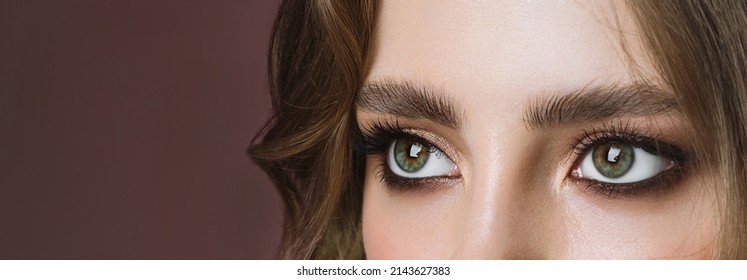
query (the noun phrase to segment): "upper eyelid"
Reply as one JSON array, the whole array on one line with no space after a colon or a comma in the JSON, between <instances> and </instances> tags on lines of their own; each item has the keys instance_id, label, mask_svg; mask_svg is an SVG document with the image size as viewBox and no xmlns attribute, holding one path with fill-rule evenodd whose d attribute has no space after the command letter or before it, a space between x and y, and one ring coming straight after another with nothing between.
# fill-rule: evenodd
<instances>
[{"instance_id":1,"label":"upper eyelid","mask_svg":"<svg viewBox=\"0 0 747 280\"><path fill-rule=\"evenodd\" d=\"M592 134L584 134L584 136L576 140L576 144L573 147L575 153L581 155L586 153L597 144L612 141L617 141L625 143L638 147L636 146L641 142L637 139L644 138L649 138L645 136L626 134L619 134L605 135L605 131ZM656 139L650 139L653 141L657 141Z\"/></svg>"},{"instance_id":2,"label":"upper eyelid","mask_svg":"<svg viewBox=\"0 0 747 280\"><path fill-rule=\"evenodd\" d=\"M642 139L665 143L659 140L662 136L661 133L653 133L651 129L644 129L632 123L631 120L612 120L614 121L603 122L599 125L593 126L589 129L583 129L578 137L573 140L572 148L575 154L582 154L589 150L596 143L603 141L610 141L619 140L628 143L640 143ZM580 146L585 150L579 151Z\"/></svg>"},{"instance_id":3,"label":"upper eyelid","mask_svg":"<svg viewBox=\"0 0 747 280\"><path fill-rule=\"evenodd\" d=\"M659 156L663 156L668 159L672 160L683 161L687 159L686 153L676 146L661 140L657 139L659 137L654 137L642 135L617 135L587 136L574 147L574 152L579 156L583 156L598 144L611 141L616 141L631 145L636 148L640 148L649 153ZM668 154L674 152L682 155L679 156L675 156ZM589 140L588 137L594 137L594 139ZM590 143L583 143L586 141L591 141ZM654 150L650 148L655 147Z\"/></svg>"},{"instance_id":4,"label":"upper eyelid","mask_svg":"<svg viewBox=\"0 0 747 280\"><path fill-rule=\"evenodd\" d=\"M408 136L413 138L415 141L420 143L424 145L428 148L429 152L433 153L434 151L431 149L436 149L443 152L443 149L441 148L436 144L431 141L420 136L416 134L405 131L407 130L402 130L403 133ZM395 140L397 139L392 139Z\"/></svg>"},{"instance_id":5,"label":"upper eyelid","mask_svg":"<svg viewBox=\"0 0 747 280\"><path fill-rule=\"evenodd\" d=\"M681 147L668 141L673 136L665 136L664 131L657 125L652 126L649 122L640 123L631 119L618 119L604 122L594 125L588 126L588 129L583 129L579 132L577 137L572 137L568 143L569 149L563 152L571 161L570 169L567 174L571 174L578 166L587 154L591 152L594 147L602 143L609 141L617 141L633 145L634 147L643 148L645 151L657 156L663 157L674 162L679 165L684 165L693 160L688 150Z\"/></svg>"},{"instance_id":6,"label":"upper eyelid","mask_svg":"<svg viewBox=\"0 0 747 280\"><path fill-rule=\"evenodd\" d=\"M388 116L384 117L377 116L372 118L363 118L358 117L358 129L365 137L375 136L377 130L390 130L423 140L426 143L440 150L455 163L464 161L468 155L462 148L457 139L451 139L441 134L446 132L442 130L451 131L450 128L443 127L432 123L424 123L419 120L415 120L407 118L392 117Z\"/></svg>"},{"instance_id":7,"label":"upper eyelid","mask_svg":"<svg viewBox=\"0 0 747 280\"><path fill-rule=\"evenodd\" d=\"M584 130L576 137L569 136L569 149L558 154L569 159L574 167L581 158L597 144L606 141L619 141L632 144L637 147L648 148L652 145L636 145L641 143L640 139L645 139L652 143L658 143L659 147L654 154L659 155L679 154L680 156L666 158L677 161L688 160L689 154L679 147L662 140L661 132L654 133L652 129L647 129L645 125L636 125L635 122L623 120L612 120L593 126L589 126L589 130ZM400 122L398 117L394 119L384 118L371 118L358 121L358 128L367 136L373 136L374 127L389 129L410 137L414 137L428 146L439 149L457 165L459 169L464 169L463 164L470 155L463 151L464 147L455 145L451 140L430 129L419 126L417 122L410 120ZM386 139L386 143L380 152L385 152L392 139ZM583 146L583 149L578 148Z\"/></svg>"},{"instance_id":8,"label":"upper eyelid","mask_svg":"<svg viewBox=\"0 0 747 280\"><path fill-rule=\"evenodd\" d=\"M457 161L463 161L463 157L460 151L459 151L447 140L441 136L436 133L431 131L413 128L408 128L401 130L404 132L415 137L424 141L429 145L438 149L448 157L457 165Z\"/></svg>"}]
</instances>

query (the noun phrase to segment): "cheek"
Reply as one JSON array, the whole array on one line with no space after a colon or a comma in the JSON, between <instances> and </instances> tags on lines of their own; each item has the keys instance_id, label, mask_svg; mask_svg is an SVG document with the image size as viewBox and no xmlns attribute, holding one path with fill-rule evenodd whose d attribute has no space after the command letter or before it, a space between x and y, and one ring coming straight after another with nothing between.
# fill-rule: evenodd
<instances>
[{"instance_id":1,"label":"cheek","mask_svg":"<svg viewBox=\"0 0 747 280\"><path fill-rule=\"evenodd\" d=\"M367 258L372 259L448 259L453 249L452 243L454 232L457 227L453 211L454 201L446 191L440 194L429 192L410 192L406 193L388 190L374 177L373 173L367 173L364 191L364 197L362 219L363 240Z\"/></svg>"},{"instance_id":2,"label":"cheek","mask_svg":"<svg viewBox=\"0 0 747 280\"><path fill-rule=\"evenodd\" d=\"M710 259L714 248L718 225L716 211L708 201L712 201L710 195L688 191L660 201L629 201L600 205L603 201L578 197L569 199L569 209L573 217L567 229L570 237L569 258L580 259L598 258L613 259Z\"/></svg>"}]
</instances>

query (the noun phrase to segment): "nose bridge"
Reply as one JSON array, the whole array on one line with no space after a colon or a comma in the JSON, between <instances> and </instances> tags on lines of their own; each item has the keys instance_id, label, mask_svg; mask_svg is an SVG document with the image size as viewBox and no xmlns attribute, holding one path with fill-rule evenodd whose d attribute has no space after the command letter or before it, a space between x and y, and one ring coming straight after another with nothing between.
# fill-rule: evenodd
<instances>
[{"instance_id":1,"label":"nose bridge","mask_svg":"<svg viewBox=\"0 0 747 280\"><path fill-rule=\"evenodd\" d=\"M548 257L551 248L544 246L556 238L548 229L549 215L552 203L546 187L535 185L538 180L526 177L532 176L533 172L527 172L527 163L520 152L497 152L493 153L483 153L474 158L474 167L466 183L465 208L460 243L453 258L472 259L535 259ZM503 151L522 151L514 144L506 144L496 150Z\"/></svg>"},{"instance_id":2,"label":"nose bridge","mask_svg":"<svg viewBox=\"0 0 747 280\"><path fill-rule=\"evenodd\" d=\"M511 208L510 194L497 188L488 186L500 185L495 179L488 176L477 176L473 177L472 183L469 188L463 221L461 241L454 258L465 259L487 259L506 258L510 249L512 232L515 225L514 219L516 214Z\"/></svg>"}]
</instances>

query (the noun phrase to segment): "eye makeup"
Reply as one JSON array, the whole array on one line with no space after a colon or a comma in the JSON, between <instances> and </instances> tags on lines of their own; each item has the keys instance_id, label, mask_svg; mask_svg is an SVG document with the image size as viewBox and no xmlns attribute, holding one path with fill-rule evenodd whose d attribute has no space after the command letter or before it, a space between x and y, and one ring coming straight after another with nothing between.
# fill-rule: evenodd
<instances>
[{"instance_id":1,"label":"eye makeup","mask_svg":"<svg viewBox=\"0 0 747 280\"><path fill-rule=\"evenodd\" d=\"M568 161L573 163L564 180L594 194L613 199L632 199L652 193L665 191L671 189L686 176L689 170L691 158L683 149L660 140L663 136L636 129L630 122L615 121L603 123L599 126L581 130L578 137L573 138L567 153L559 153L568 157ZM403 191L413 191L428 190L456 184L462 180L458 166L459 160L453 161L455 166L451 173L440 176L414 178L399 176L393 172L391 168L397 168L388 158L392 152L393 143L406 142L421 145L430 153L444 155L453 160L456 152L444 140L425 130L401 126L397 120L377 119L361 129L355 129L353 146L357 153L367 156L375 162L374 170L377 178L390 190ZM622 183L606 182L585 177L580 171L580 166L585 156L599 147L608 147L611 143L642 150L666 162L666 168L650 177L635 181ZM633 160L632 165L639 164Z\"/></svg>"},{"instance_id":2,"label":"eye makeup","mask_svg":"<svg viewBox=\"0 0 747 280\"><path fill-rule=\"evenodd\" d=\"M630 199L653 193L660 193L670 190L687 175L692 165L693 160L689 153L674 145L660 140L662 136L658 134L653 134L638 130L629 122L617 121L605 123L600 127L589 130L583 130L581 135L572 146L573 152L577 158L568 176L572 182L583 185L591 192L610 198L623 198ZM640 149L652 155L667 161L668 165L664 170L652 176L638 181L622 183L605 182L584 177L580 172L582 162L589 153L596 152L598 147L608 147L611 142Z\"/></svg>"},{"instance_id":3,"label":"eye makeup","mask_svg":"<svg viewBox=\"0 0 747 280\"><path fill-rule=\"evenodd\" d=\"M376 162L374 168L377 177L387 188L397 191L409 191L420 190L425 191L442 186L458 184L461 180L461 174L455 163L449 172L438 176L418 177L406 177L395 174L392 168L402 168L392 161L396 157L389 154L397 151L398 146L392 144L399 144L403 142L413 144L424 149L432 156L426 158L430 160L445 160L453 163L454 153L453 149L446 146L445 141L437 138L434 133L402 126L399 122L379 119L373 122L363 130L355 129L353 137L353 148L358 153L373 158ZM439 145L433 143L441 143Z\"/></svg>"}]
</instances>

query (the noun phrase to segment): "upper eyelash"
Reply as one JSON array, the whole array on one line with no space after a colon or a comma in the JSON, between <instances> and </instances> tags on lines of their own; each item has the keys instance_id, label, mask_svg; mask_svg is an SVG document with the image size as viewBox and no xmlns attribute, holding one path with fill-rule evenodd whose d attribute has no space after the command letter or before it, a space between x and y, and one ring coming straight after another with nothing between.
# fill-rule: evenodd
<instances>
[{"instance_id":1,"label":"upper eyelash","mask_svg":"<svg viewBox=\"0 0 747 280\"><path fill-rule=\"evenodd\" d=\"M432 153L436 152L438 149L435 145L419 136L405 131L403 127L396 121L392 122L380 120L377 120L364 130L356 128L353 135L353 149L357 152L366 155L382 154L388 148L392 141L402 138L411 138L425 146L428 151Z\"/></svg>"},{"instance_id":2,"label":"upper eyelash","mask_svg":"<svg viewBox=\"0 0 747 280\"><path fill-rule=\"evenodd\" d=\"M579 156L583 155L591 148L595 145L601 142L619 140L626 143L636 143L641 138L641 134L627 123L614 122L607 124L602 124L601 127L594 127L590 130L584 129L582 135L578 138L576 138L574 143L572 146L574 153Z\"/></svg>"},{"instance_id":3,"label":"upper eyelash","mask_svg":"<svg viewBox=\"0 0 747 280\"><path fill-rule=\"evenodd\" d=\"M682 150L672 145L665 142L659 141L660 135L656 134L644 133L635 128L628 122L613 122L604 124L600 127L594 128L590 130L583 130L583 135L576 139L575 143L572 148L575 154L581 157L597 145L604 142L617 141L635 146L642 149L647 152L680 162L686 161L688 157Z\"/></svg>"},{"instance_id":4,"label":"upper eyelash","mask_svg":"<svg viewBox=\"0 0 747 280\"><path fill-rule=\"evenodd\" d=\"M666 186L685 176L687 167L692 159L686 152L675 146L659 140L661 136L642 132L636 129L627 122L604 123L601 128L594 128L590 130L584 130L582 136L576 139L576 144L572 146L574 152L577 156L575 167L591 149L604 142L617 141L640 148L649 153L666 158L675 162L674 167L652 177L639 182L625 183L610 183L584 178L577 178L576 180L583 181L588 189L611 198L622 195L627 198L649 192L662 191L667 190Z\"/></svg>"},{"instance_id":5,"label":"upper eyelash","mask_svg":"<svg viewBox=\"0 0 747 280\"><path fill-rule=\"evenodd\" d=\"M393 141L406 137L411 138L420 143L431 153L436 153L436 156L446 156L435 144L419 136L409 132L396 121L392 122L383 120L377 120L364 130L355 127L353 133L353 148L355 152L366 156L373 155L380 156L384 155ZM384 157L373 167L376 173L376 177L384 183L389 189L397 191L428 190L428 186L435 185L427 182L442 182L454 180L454 178L441 177L411 178L401 177L393 173L388 165L387 161Z\"/></svg>"},{"instance_id":6,"label":"upper eyelash","mask_svg":"<svg viewBox=\"0 0 747 280\"><path fill-rule=\"evenodd\" d=\"M613 122L604 124L600 127L596 127L589 130L583 130L583 135L575 140L572 149L577 156L582 156L599 143L610 141L620 141L641 148L650 153L666 157L668 159L684 162L688 158L683 151L672 145L656 140L660 136L642 133L626 122ZM365 155L382 154L394 140L407 137L411 138L424 145L431 152L435 152L438 148L429 141L417 135L404 131L402 126L396 121L375 120L369 127L364 130L356 128L353 134L353 150Z\"/></svg>"}]
</instances>

